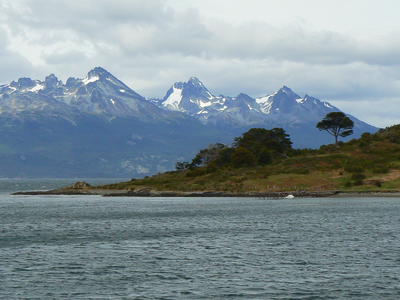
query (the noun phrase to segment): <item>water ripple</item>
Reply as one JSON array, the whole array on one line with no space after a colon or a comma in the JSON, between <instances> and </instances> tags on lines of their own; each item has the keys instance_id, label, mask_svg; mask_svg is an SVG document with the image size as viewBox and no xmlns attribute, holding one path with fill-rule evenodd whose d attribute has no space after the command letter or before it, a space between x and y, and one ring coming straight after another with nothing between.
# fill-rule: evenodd
<instances>
[{"instance_id":1,"label":"water ripple","mask_svg":"<svg viewBox=\"0 0 400 300\"><path fill-rule=\"evenodd\" d=\"M302 199L277 201L253 199L184 199L174 198L164 199L116 198L111 200L98 197L12 197L3 195L0 202L0 299L7 299L393 299L399 299L400 249L400 199Z\"/></svg>"}]
</instances>

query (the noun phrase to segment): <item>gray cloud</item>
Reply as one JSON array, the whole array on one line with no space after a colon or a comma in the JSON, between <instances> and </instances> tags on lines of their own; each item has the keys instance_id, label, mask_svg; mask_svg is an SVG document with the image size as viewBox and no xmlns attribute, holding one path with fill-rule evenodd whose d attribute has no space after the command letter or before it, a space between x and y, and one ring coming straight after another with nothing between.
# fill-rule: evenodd
<instances>
[{"instance_id":1,"label":"gray cloud","mask_svg":"<svg viewBox=\"0 0 400 300\"><path fill-rule=\"evenodd\" d=\"M213 92L234 95L244 92L256 97L270 93L285 84L302 94L306 93L350 107L349 103L388 98L394 103L400 92L400 35L381 34L377 37L368 38L326 30L312 28L300 22L290 23L284 26L258 21L251 21L234 24L226 21L213 19L194 9L178 10L162 0L141 1L137 0L99 1L82 0L78 1L14 0L0 3L0 34L0 49L1 53L0 68L7 71L0 80L9 81L20 75L43 77L49 73L55 73L64 79L69 76L82 76L92 67L102 65L145 96L161 96L174 81L184 80L193 75L200 77ZM358 108L361 116L375 120L374 113Z\"/></svg>"},{"instance_id":2,"label":"gray cloud","mask_svg":"<svg viewBox=\"0 0 400 300\"><path fill-rule=\"evenodd\" d=\"M124 53L155 55L162 53L173 53L192 56L203 56L213 58L262 59L266 58L316 64L344 64L356 62L364 62L370 64L387 65L400 64L400 38L388 35L375 42L368 39L364 40L325 30L312 30L300 24L293 24L283 27L278 27L262 22L254 22L236 25L215 21L207 21L193 9L178 13L166 5L164 1L155 0L151 1L123 0L116 2L103 0L97 1L70 1L26 0L17 1L17 5L2 8L6 13L8 22L17 34L34 39L35 43L41 44L53 43L66 38L76 43L83 39L97 45L111 44L119 48ZM36 38L32 36L27 27L39 33Z\"/></svg>"},{"instance_id":3,"label":"gray cloud","mask_svg":"<svg viewBox=\"0 0 400 300\"><path fill-rule=\"evenodd\" d=\"M29 61L22 56L8 49L7 50L8 40L6 33L0 28L0 70L1 68L0 77L0 82L5 82L11 79L15 79L19 77L26 76L33 73L33 67Z\"/></svg>"}]
</instances>

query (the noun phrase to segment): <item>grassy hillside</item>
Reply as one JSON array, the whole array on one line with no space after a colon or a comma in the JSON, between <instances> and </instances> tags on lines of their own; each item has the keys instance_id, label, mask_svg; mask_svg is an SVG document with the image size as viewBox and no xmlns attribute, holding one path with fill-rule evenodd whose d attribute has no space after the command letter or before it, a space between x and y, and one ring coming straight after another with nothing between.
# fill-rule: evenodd
<instances>
[{"instance_id":1,"label":"grassy hillside","mask_svg":"<svg viewBox=\"0 0 400 300\"><path fill-rule=\"evenodd\" d=\"M136 190L146 188L161 191L212 191L245 192L255 191L260 192L283 191L313 191L336 190L363 191L400 190L400 124L379 131L375 134L364 133L361 138L336 145L326 145L317 150L303 149L302 150L285 148L286 150L275 148L275 152L269 149L274 147L273 143L268 145L267 159L265 159L265 149L257 148L261 156L247 154L242 148L245 135L236 139L234 147L223 150L232 154L221 163L221 154L196 165L188 165L187 169L160 174L142 179L134 179L130 181L104 186L111 189L127 189ZM235 155L239 148L248 158L245 162L234 163ZM250 149L256 149L253 143Z\"/></svg>"}]
</instances>

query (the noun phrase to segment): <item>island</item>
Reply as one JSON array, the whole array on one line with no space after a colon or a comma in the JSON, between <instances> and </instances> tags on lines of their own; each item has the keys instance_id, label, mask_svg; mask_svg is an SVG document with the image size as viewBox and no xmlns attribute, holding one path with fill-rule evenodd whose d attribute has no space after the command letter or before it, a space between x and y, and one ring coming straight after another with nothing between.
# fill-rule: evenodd
<instances>
[{"instance_id":1,"label":"island","mask_svg":"<svg viewBox=\"0 0 400 300\"><path fill-rule=\"evenodd\" d=\"M270 130L259 128L251 129L236 139L231 147L221 144L213 144L202 150L189 162L177 162L175 170L143 178L99 186L93 186L84 182L78 182L71 186L48 191L19 192L14 195L89 195L118 196L183 197L272 197L281 198L290 195L297 197L330 197L368 195L391 196L400 196L400 124L379 130L376 134L365 133L358 139L322 146L318 149L292 149L290 138L281 127Z\"/></svg>"}]
</instances>

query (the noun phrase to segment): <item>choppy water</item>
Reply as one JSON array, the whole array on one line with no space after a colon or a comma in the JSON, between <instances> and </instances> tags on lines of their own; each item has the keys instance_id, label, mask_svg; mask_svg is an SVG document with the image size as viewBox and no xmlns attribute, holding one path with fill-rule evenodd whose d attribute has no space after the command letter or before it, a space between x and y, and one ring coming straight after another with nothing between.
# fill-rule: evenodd
<instances>
[{"instance_id":1,"label":"choppy water","mask_svg":"<svg viewBox=\"0 0 400 300\"><path fill-rule=\"evenodd\" d=\"M220 198L103 198L95 196L54 196L36 197L10 196L3 194L0 198L0 299L400 299L400 199L391 198L349 199L308 199L276 200Z\"/></svg>"}]
</instances>

